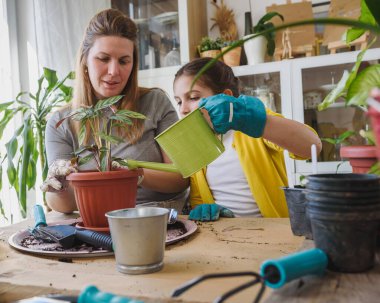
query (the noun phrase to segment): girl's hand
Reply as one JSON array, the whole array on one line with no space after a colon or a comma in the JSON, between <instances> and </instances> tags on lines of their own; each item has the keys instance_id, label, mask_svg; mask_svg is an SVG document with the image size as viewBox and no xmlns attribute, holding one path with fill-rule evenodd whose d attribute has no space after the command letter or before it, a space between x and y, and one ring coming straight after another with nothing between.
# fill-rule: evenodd
<instances>
[{"instance_id":1,"label":"girl's hand","mask_svg":"<svg viewBox=\"0 0 380 303\"><path fill-rule=\"evenodd\" d=\"M242 95L238 98L224 94L218 94L201 100L198 106L207 110L207 111L215 131L221 134L225 133L231 129L242 132L252 137L258 138L262 136L266 122L266 112L264 104L258 99L253 97Z\"/></svg>"}]
</instances>

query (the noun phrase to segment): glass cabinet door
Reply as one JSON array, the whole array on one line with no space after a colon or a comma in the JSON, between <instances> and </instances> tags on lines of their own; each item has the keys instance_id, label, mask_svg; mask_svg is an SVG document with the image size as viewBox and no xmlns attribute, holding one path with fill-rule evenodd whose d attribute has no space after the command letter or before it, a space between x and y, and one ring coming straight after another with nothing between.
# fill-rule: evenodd
<instances>
[{"instance_id":1,"label":"glass cabinet door","mask_svg":"<svg viewBox=\"0 0 380 303\"><path fill-rule=\"evenodd\" d=\"M344 98L340 98L333 104L325 110L319 112L317 107L336 85L343 75L344 71L349 71L353 68L353 63L333 65L316 68L306 68L302 70L303 95L304 117L304 122L315 129L322 140L323 148L318 160L323 162L328 161L340 161L340 148L341 144L352 145L362 145L366 143L364 139L359 134L360 129L368 129L369 125L369 121L364 111L357 107L346 107ZM356 132L341 143L342 135L349 131ZM362 63L363 66L371 64L367 61ZM323 140L328 138L330 142Z\"/></svg>"},{"instance_id":2,"label":"glass cabinet door","mask_svg":"<svg viewBox=\"0 0 380 303\"><path fill-rule=\"evenodd\" d=\"M142 70L170 66L180 65L181 61L179 40L178 0L111 0L112 7L119 9L128 15L136 24L138 28L139 62L139 69Z\"/></svg>"},{"instance_id":3,"label":"glass cabinet door","mask_svg":"<svg viewBox=\"0 0 380 303\"><path fill-rule=\"evenodd\" d=\"M369 120L364 111L356 107L347 107L343 98L338 99L336 102L323 111L319 111L317 107L341 79L344 71L351 71L354 65L359 51L356 52L342 53L334 55L328 55L297 60L292 63L293 77L293 107L294 119L307 124L315 129L322 140L323 147L318 159L318 172L322 173L326 172L330 173L337 172L351 172L351 168L347 161L342 162L340 155L340 148L342 144L351 145L363 145L367 143L359 134L360 129L368 130L369 126ZM359 70L369 65L379 62L380 54L378 49L370 49L366 53L361 66ZM311 173L311 166L310 161L296 161L296 170L298 174ZM351 131L354 133L341 143L342 134ZM329 139L329 142L323 139Z\"/></svg>"},{"instance_id":4,"label":"glass cabinet door","mask_svg":"<svg viewBox=\"0 0 380 303\"><path fill-rule=\"evenodd\" d=\"M291 118L291 108L290 81L290 77L287 77L289 65L279 62L274 63L268 63L249 66L234 67L234 74L239 78L241 87L241 94L253 96L258 98L270 109L275 112L280 113L289 118Z\"/></svg>"}]
</instances>

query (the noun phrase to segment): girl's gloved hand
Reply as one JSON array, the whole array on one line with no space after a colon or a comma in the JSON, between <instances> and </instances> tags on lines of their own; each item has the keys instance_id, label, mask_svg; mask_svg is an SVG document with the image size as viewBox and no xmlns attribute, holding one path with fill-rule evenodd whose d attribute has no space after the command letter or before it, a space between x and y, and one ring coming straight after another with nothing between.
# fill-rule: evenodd
<instances>
[{"instance_id":1,"label":"girl's gloved hand","mask_svg":"<svg viewBox=\"0 0 380 303\"><path fill-rule=\"evenodd\" d=\"M240 95L239 98L224 94L220 94L205 98L200 101L199 106L204 108L208 111L214 130L218 133L223 134L231 129L242 132L252 137L258 138L262 136L266 122L266 112L264 104L258 99L250 96Z\"/></svg>"},{"instance_id":2,"label":"girl's gloved hand","mask_svg":"<svg viewBox=\"0 0 380 303\"><path fill-rule=\"evenodd\" d=\"M55 192L65 190L67 187L66 176L74 172L74 173L78 171L77 165L75 161L74 162L70 160L60 159L56 160L50 165L46 179L40 187L43 192Z\"/></svg>"},{"instance_id":3,"label":"girl's gloved hand","mask_svg":"<svg viewBox=\"0 0 380 303\"><path fill-rule=\"evenodd\" d=\"M217 221L221 215L222 218L223 217L233 218L234 216L233 212L229 209L224 207L222 207L216 204L202 204L197 206L192 210L190 211L188 219L196 221Z\"/></svg>"}]
</instances>

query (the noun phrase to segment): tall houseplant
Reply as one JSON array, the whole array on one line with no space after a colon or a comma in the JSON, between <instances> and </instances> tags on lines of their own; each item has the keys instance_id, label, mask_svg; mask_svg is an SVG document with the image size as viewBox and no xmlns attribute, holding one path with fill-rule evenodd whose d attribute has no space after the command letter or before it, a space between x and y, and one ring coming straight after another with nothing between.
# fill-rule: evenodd
<instances>
[{"instance_id":1,"label":"tall houseplant","mask_svg":"<svg viewBox=\"0 0 380 303\"><path fill-rule=\"evenodd\" d=\"M73 173L67 176L67 180L69 180L74 188L76 201L82 218L84 227L91 229L102 231L106 230L108 226L108 222L104 215L106 212L118 209L126 208L135 206L138 179L142 173L140 169L135 170L121 169L113 169L113 161L122 162L122 160L113 158L112 153L112 145L121 143L125 140L121 137L129 131L129 127L133 124L133 119L145 119L145 116L139 113L124 109L117 109L115 105L123 96L115 96L103 100L99 100L94 106L88 107L81 107L73 111L67 116L60 120L56 125L57 128L68 118L80 122L79 141L80 148L74 154L79 166L86 163L91 160L94 160L97 171ZM111 115L107 114L107 110L111 110ZM81 156L86 151L87 155Z\"/></svg>"},{"instance_id":2,"label":"tall houseplant","mask_svg":"<svg viewBox=\"0 0 380 303\"><path fill-rule=\"evenodd\" d=\"M263 34L258 36L253 39L248 40L244 45L245 50L248 62L251 65L264 62L265 55L273 56L275 49L275 31L269 31L275 28L274 24L269 21L273 18L277 16L283 21L285 20L282 15L276 12L270 12L261 17L256 25L251 28L251 34L244 37L244 39L252 37L260 33Z\"/></svg>"},{"instance_id":3,"label":"tall houseplant","mask_svg":"<svg viewBox=\"0 0 380 303\"><path fill-rule=\"evenodd\" d=\"M47 174L46 154L44 144L46 123L48 114L55 108L71 100L72 96L72 88L65 85L66 80L75 78L72 71L62 79L58 79L56 71L47 68L43 68L43 73L38 80L38 87L36 93L26 92L20 92L14 100L0 104L0 138L5 145L7 153L2 157L0 156L1 167L3 167L4 162L8 164L6 171L10 186L16 191L22 216L25 217L27 209L27 200L26 202L27 191L35 187L37 172L36 168L39 163L42 174L42 178L45 179ZM8 142L4 142L3 138L5 129L20 125L19 120L22 119L23 123L14 132L12 137Z\"/></svg>"}]
</instances>

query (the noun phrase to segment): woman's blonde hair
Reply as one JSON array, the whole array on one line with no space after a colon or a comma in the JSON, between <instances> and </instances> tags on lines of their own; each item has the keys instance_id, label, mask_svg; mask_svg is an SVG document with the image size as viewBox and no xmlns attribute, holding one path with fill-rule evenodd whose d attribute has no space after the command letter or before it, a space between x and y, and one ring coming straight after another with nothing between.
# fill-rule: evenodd
<instances>
[{"instance_id":1,"label":"woman's blonde hair","mask_svg":"<svg viewBox=\"0 0 380 303\"><path fill-rule=\"evenodd\" d=\"M100 12L91 19L85 31L83 39L78 52L76 66L76 76L73 99L71 106L73 110L85 106L93 106L97 101L87 70L87 60L90 49L92 48L97 38L107 36L114 36L126 38L133 42L133 65L132 70L126 85L121 93L124 97L118 105L119 108L128 108L129 110L138 111L138 106L137 102L140 97L149 91L149 89L138 87L138 60L137 37L137 28L135 23L127 16L117 9L108 9ZM142 135L143 131L143 120L135 119L129 131L122 135L128 138L131 143L135 143ZM80 122L72 120L72 126L76 134L79 134ZM88 142L89 138L87 137L84 142Z\"/></svg>"}]
</instances>

